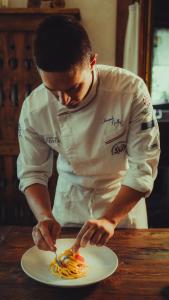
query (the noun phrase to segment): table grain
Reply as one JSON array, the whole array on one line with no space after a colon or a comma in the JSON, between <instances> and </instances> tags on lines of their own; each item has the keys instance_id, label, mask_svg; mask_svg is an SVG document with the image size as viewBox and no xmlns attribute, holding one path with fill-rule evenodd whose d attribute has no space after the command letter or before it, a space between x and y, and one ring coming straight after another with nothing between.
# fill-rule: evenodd
<instances>
[{"instance_id":1,"label":"table grain","mask_svg":"<svg viewBox=\"0 0 169 300\"><path fill-rule=\"evenodd\" d=\"M143 230L137 229L122 229L116 230L114 236L108 245L117 255L119 260L119 265L115 273L99 283L84 287L74 288L63 288L50 286L37 282L30 278L22 271L20 263L22 256L27 249L33 246L31 231L32 227L10 226L0 226L0 300L63 300L67 299L92 300L116 300L163 299L169 299L169 229L165 228L161 229L147 229ZM67 238L76 237L77 230L69 228L62 231L61 238Z\"/></svg>"}]
</instances>

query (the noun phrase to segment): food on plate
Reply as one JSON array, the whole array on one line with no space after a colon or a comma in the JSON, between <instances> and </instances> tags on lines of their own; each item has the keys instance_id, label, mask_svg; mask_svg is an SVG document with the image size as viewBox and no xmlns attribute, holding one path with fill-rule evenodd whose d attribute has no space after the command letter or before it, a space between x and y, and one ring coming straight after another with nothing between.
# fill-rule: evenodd
<instances>
[{"instance_id":1,"label":"food on plate","mask_svg":"<svg viewBox=\"0 0 169 300\"><path fill-rule=\"evenodd\" d=\"M86 275L87 267L84 257L82 256L77 252L78 253L73 253L71 249L67 249L57 257L57 256L51 261L50 266L50 270L53 274L58 276L62 278L73 279L82 277Z\"/></svg>"}]
</instances>

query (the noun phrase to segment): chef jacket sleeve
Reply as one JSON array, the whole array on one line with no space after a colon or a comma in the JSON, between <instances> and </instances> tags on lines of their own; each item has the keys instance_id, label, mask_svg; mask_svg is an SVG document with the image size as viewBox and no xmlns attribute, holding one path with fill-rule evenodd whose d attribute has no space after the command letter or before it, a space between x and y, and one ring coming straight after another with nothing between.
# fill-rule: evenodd
<instances>
[{"instance_id":1,"label":"chef jacket sleeve","mask_svg":"<svg viewBox=\"0 0 169 300\"><path fill-rule=\"evenodd\" d=\"M145 84L141 78L137 87L137 90L133 98L131 114L128 134L127 143L127 150L129 167L123 182L123 184L141 192L145 192L147 197L151 192L153 188L153 184L155 179L157 175L157 168L159 160L160 153L159 130L158 125L151 101L149 93Z\"/></svg>"},{"instance_id":2,"label":"chef jacket sleeve","mask_svg":"<svg viewBox=\"0 0 169 300\"><path fill-rule=\"evenodd\" d=\"M23 192L29 186L36 183L39 183L47 186L49 177L52 175L53 159L53 152L43 139L43 137L39 136L36 131L32 126L31 121L24 113L24 106L23 108L20 117L18 131L18 137L19 141L20 153L17 160L17 175L20 181L19 185L19 189Z\"/></svg>"}]
</instances>

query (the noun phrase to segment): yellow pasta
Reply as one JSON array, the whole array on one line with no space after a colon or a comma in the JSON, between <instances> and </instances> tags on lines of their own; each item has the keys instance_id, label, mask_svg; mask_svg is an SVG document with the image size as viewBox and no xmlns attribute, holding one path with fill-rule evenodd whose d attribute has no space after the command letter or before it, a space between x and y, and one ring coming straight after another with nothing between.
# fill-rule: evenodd
<instances>
[{"instance_id":1,"label":"yellow pasta","mask_svg":"<svg viewBox=\"0 0 169 300\"><path fill-rule=\"evenodd\" d=\"M66 250L58 256L58 258L55 257L52 261L50 265L50 268L51 272L55 275L57 275L62 278L73 279L82 277L86 275L87 266L86 266L84 258L77 253L72 253L72 251L73 250L70 249Z\"/></svg>"}]
</instances>

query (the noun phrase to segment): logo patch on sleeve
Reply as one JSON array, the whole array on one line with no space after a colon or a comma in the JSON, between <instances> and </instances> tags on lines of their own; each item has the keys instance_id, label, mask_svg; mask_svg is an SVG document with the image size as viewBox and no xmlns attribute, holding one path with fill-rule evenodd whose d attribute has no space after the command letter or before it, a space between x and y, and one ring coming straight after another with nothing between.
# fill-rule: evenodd
<instances>
[{"instance_id":1,"label":"logo patch on sleeve","mask_svg":"<svg viewBox=\"0 0 169 300\"><path fill-rule=\"evenodd\" d=\"M150 120L152 121L142 123L141 126L141 130L146 130L154 127L155 125L154 120Z\"/></svg>"}]
</instances>

